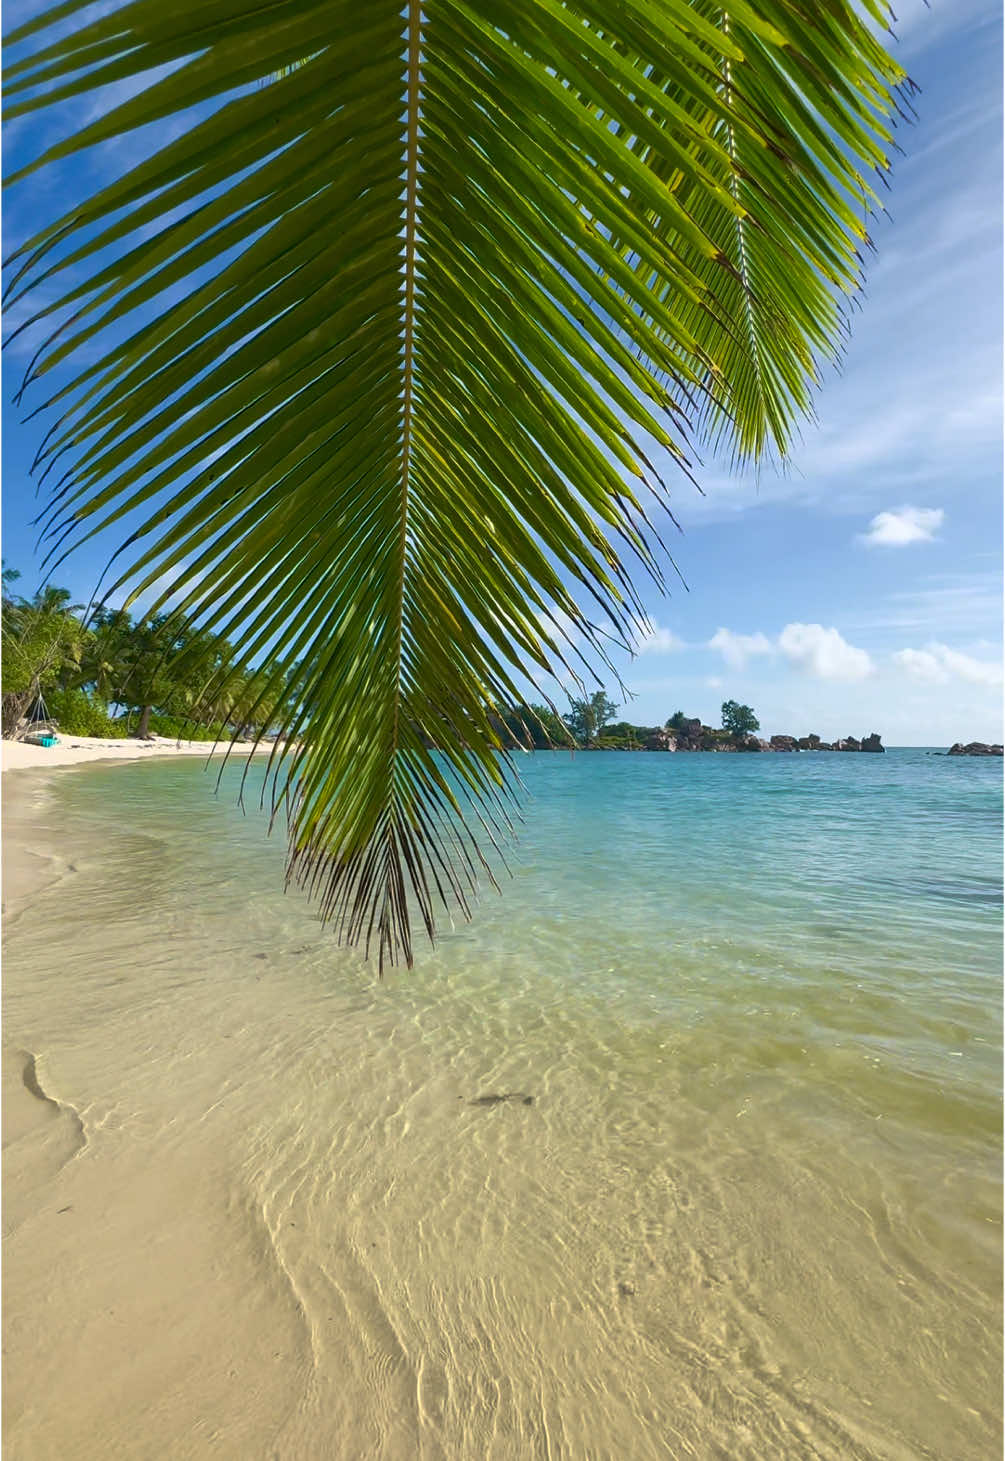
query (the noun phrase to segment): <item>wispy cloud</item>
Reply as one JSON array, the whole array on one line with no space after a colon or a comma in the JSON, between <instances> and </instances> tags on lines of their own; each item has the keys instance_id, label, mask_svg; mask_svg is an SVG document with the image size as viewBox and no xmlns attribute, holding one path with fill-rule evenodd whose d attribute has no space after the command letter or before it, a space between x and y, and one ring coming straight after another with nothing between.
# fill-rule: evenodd
<instances>
[{"instance_id":1,"label":"wispy cloud","mask_svg":"<svg viewBox=\"0 0 1005 1461\"><path fill-rule=\"evenodd\" d=\"M848 622L847 628L877 631L899 630L925 634L937 639L948 635L996 637L1002 621L1001 579L997 573L982 571L925 575L919 588L895 591L887 595L883 602L886 606L872 612L867 617Z\"/></svg>"},{"instance_id":2,"label":"wispy cloud","mask_svg":"<svg viewBox=\"0 0 1005 1461\"><path fill-rule=\"evenodd\" d=\"M993 686L1002 684L1003 674L1001 661L981 660L951 648L944 644L932 641L922 650L908 648L894 653L892 657L913 679L932 684L945 684L955 679L978 685Z\"/></svg>"},{"instance_id":3,"label":"wispy cloud","mask_svg":"<svg viewBox=\"0 0 1005 1461\"><path fill-rule=\"evenodd\" d=\"M933 509L921 508L906 505L900 509L880 512L873 517L866 532L860 535L860 540L869 546L899 547L914 543L933 541L936 533L943 523L945 514L942 508Z\"/></svg>"},{"instance_id":4,"label":"wispy cloud","mask_svg":"<svg viewBox=\"0 0 1005 1461\"><path fill-rule=\"evenodd\" d=\"M774 646L762 632L751 634L736 633L721 626L709 641L707 647L719 651L725 661L731 668L742 669L752 657L771 655L774 651Z\"/></svg>"},{"instance_id":5,"label":"wispy cloud","mask_svg":"<svg viewBox=\"0 0 1005 1461\"><path fill-rule=\"evenodd\" d=\"M668 653L677 651L687 647L684 642L668 628L652 621L646 634L640 639L636 652L639 655L654 653Z\"/></svg>"}]
</instances>

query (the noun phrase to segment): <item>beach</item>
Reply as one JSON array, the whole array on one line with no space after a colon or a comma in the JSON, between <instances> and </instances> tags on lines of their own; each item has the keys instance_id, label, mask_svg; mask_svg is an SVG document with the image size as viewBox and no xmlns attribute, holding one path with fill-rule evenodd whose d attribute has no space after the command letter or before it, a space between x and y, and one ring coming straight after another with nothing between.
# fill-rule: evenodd
<instances>
[{"instance_id":1,"label":"beach","mask_svg":"<svg viewBox=\"0 0 1005 1461\"><path fill-rule=\"evenodd\" d=\"M205 759L221 757L231 743L222 743L217 747L209 741L184 741L154 735L142 740L134 738L108 739L96 737L61 735L56 746L47 747L6 739L0 741L0 765L3 771L44 770L48 768L82 765L99 761L129 761L168 756L201 756ZM235 742L232 754L246 753L254 748L251 742Z\"/></svg>"},{"instance_id":2,"label":"beach","mask_svg":"<svg viewBox=\"0 0 1005 1461\"><path fill-rule=\"evenodd\" d=\"M406 973L379 980L360 955L337 949L298 894L282 895L283 848L254 809L235 810L236 766L214 798L215 777L179 755L137 764L24 768L5 778L5 1433L16 1457L451 1458L594 1457L953 1458L981 1461L1000 1444L1000 1242L996 870L982 871L1000 811L988 767L895 752L879 758L526 757L530 815L511 882Z\"/></svg>"}]
</instances>

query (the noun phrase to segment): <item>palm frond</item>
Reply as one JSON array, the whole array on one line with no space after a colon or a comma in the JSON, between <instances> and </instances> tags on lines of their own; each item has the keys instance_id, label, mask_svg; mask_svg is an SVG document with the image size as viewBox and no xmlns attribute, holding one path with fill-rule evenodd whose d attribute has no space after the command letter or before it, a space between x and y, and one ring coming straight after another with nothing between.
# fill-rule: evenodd
<instances>
[{"instance_id":1,"label":"palm frond","mask_svg":"<svg viewBox=\"0 0 1005 1461\"><path fill-rule=\"evenodd\" d=\"M182 614L225 635L243 665L264 657L301 666L274 794L292 807L290 868L344 938L411 961L413 910L432 937L440 905L467 910L511 824L513 778L499 738L496 706L521 700L521 675L540 680L563 668L584 642L595 665L605 652L584 603L629 643L645 616L631 575L664 580L652 504L670 505L653 453L690 472L689 430L727 431L742 455L785 446L816 366L838 337L837 297L855 285L871 169L887 167L888 123L902 76L847 0L743 0L727 8L695 0L368 0L277 0L265 7L229 0L132 0L62 36L53 29L84 6L69 0L8 38L28 48L6 73L10 117L162 69L148 87L49 150L9 181L139 128L181 117L185 127L150 156L24 243L10 260L12 301L48 285L32 325L58 320L28 371L53 421L37 460L52 489L47 529L54 553L144 513L118 561L118 585L169 583Z\"/></svg>"}]
</instances>

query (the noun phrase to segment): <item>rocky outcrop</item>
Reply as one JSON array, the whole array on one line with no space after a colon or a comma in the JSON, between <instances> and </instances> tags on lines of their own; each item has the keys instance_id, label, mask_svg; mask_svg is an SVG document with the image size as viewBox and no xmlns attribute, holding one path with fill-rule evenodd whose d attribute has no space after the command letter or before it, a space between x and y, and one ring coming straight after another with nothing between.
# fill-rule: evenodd
<instances>
[{"instance_id":1,"label":"rocky outcrop","mask_svg":"<svg viewBox=\"0 0 1005 1461\"><path fill-rule=\"evenodd\" d=\"M752 734L737 736L704 725L697 719L690 719L672 729L655 729L641 732L636 748L648 751L687 752L744 753L762 752L789 753L804 751L855 751L884 752L880 737L875 731L860 741L853 736L829 744L814 733L801 738L779 733L766 740ZM967 751L961 745L949 754L1001 754L1001 748Z\"/></svg>"},{"instance_id":2,"label":"rocky outcrop","mask_svg":"<svg viewBox=\"0 0 1005 1461\"><path fill-rule=\"evenodd\" d=\"M956 743L949 749L947 754L951 756L969 755L974 756L1003 756L1003 745L973 742L968 744Z\"/></svg>"},{"instance_id":3,"label":"rocky outcrop","mask_svg":"<svg viewBox=\"0 0 1005 1461\"><path fill-rule=\"evenodd\" d=\"M645 746L646 751L676 751L678 746L673 735L664 729L658 729L646 739Z\"/></svg>"},{"instance_id":4,"label":"rocky outcrop","mask_svg":"<svg viewBox=\"0 0 1005 1461\"><path fill-rule=\"evenodd\" d=\"M683 752L703 750L703 739L709 732L708 728L703 726L699 718L685 720L671 732L665 732L670 743L665 749Z\"/></svg>"}]
</instances>

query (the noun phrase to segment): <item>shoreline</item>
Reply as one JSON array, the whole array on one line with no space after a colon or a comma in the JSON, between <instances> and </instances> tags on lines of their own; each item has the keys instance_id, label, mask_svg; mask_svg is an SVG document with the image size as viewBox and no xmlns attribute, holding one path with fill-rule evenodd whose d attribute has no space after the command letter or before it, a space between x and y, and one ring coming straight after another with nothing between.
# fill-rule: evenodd
<instances>
[{"instance_id":1,"label":"shoreline","mask_svg":"<svg viewBox=\"0 0 1005 1461\"><path fill-rule=\"evenodd\" d=\"M112 739L83 736L65 736L56 746L48 748L21 741L4 739L0 748L0 768L2 772L46 769L99 762L130 761L167 757L201 755L208 760L215 754L228 751L249 754L263 754L272 751L273 742L236 741L185 741L156 736L148 740L133 738Z\"/></svg>"}]
</instances>

